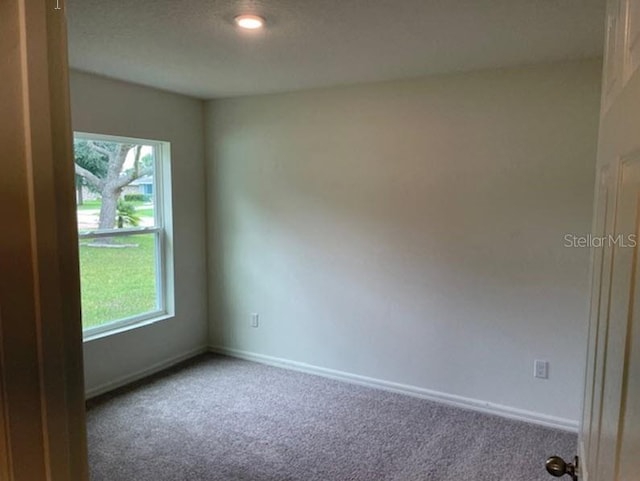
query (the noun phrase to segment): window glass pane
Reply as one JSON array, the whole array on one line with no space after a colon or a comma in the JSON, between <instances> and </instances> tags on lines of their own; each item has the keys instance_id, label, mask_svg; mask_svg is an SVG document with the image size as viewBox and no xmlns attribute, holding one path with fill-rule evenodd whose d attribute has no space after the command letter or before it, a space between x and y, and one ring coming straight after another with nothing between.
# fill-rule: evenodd
<instances>
[{"instance_id":1,"label":"window glass pane","mask_svg":"<svg viewBox=\"0 0 640 481\"><path fill-rule=\"evenodd\" d=\"M155 151L154 146L130 141L123 142L95 140L77 136L74 140L76 175L77 219L79 232L83 232L141 226L146 227L156 226L156 192Z\"/></svg>"},{"instance_id":2,"label":"window glass pane","mask_svg":"<svg viewBox=\"0 0 640 481\"><path fill-rule=\"evenodd\" d=\"M80 258L83 323L85 329L158 310L157 289L157 246L156 238L158 234L127 235L105 238L80 239Z\"/></svg>"},{"instance_id":3,"label":"window glass pane","mask_svg":"<svg viewBox=\"0 0 640 481\"><path fill-rule=\"evenodd\" d=\"M162 197L157 190L161 185L161 161L160 143L88 134L77 134L74 139L76 177L77 219L80 242L80 260L83 320L84 329L97 328L121 321L145 320L160 315L164 310L165 284L161 241L164 237L162 214L159 201ZM157 228L149 233L132 233L132 229Z\"/></svg>"}]
</instances>

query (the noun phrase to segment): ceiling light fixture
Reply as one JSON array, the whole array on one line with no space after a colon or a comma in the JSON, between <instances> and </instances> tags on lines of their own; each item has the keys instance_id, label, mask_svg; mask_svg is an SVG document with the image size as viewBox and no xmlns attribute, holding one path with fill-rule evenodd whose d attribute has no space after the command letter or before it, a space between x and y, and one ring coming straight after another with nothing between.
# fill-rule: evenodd
<instances>
[{"instance_id":1,"label":"ceiling light fixture","mask_svg":"<svg viewBox=\"0 0 640 481\"><path fill-rule=\"evenodd\" d=\"M263 27L265 23L265 19L259 16L255 15L240 15L234 18L236 24L241 28L245 29L254 30L259 29Z\"/></svg>"}]
</instances>

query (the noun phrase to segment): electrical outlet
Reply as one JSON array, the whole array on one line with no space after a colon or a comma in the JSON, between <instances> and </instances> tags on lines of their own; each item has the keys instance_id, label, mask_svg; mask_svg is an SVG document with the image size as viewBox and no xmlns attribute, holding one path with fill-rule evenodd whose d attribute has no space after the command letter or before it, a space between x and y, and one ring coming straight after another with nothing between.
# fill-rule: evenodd
<instances>
[{"instance_id":1,"label":"electrical outlet","mask_svg":"<svg viewBox=\"0 0 640 481\"><path fill-rule=\"evenodd\" d=\"M251 316L251 327L255 328L259 327L259 317L258 313L252 313Z\"/></svg>"},{"instance_id":2,"label":"electrical outlet","mask_svg":"<svg viewBox=\"0 0 640 481\"><path fill-rule=\"evenodd\" d=\"M534 377L542 379L548 379L549 364L548 361L540 360L534 360Z\"/></svg>"}]
</instances>

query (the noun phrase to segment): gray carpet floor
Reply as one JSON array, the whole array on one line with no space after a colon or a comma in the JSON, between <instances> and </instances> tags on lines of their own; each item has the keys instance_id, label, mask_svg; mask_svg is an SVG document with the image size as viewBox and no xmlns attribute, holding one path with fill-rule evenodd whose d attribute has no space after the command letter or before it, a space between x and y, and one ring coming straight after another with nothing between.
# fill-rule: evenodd
<instances>
[{"instance_id":1,"label":"gray carpet floor","mask_svg":"<svg viewBox=\"0 0 640 481\"><path fill-rule=\"evenodd\" d=\"M137 384L88 402L88 427L90 468L93 481L240 481L329 481L333 480L366 481L501 481L551 481L543 466L546 457L554 453L571 459L575 452L576 438L573 434L447 406L416 398L220 356L206 355Z\"/></svg>"}]
</instances>

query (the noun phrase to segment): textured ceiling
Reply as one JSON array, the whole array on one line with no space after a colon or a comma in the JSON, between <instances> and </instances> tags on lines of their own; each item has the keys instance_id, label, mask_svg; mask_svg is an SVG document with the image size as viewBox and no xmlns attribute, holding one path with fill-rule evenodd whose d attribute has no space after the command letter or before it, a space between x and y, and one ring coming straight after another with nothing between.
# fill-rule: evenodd
<instances>
[{"instance_id":1,"label":"textured ceiling","mask_svg":"<svg viewBox=\"0 0 640 481\"><path fill-rule=\"evenodd\" d=\"M276 92L504 66L597 56L601 55L604 17L604 0L257 0L253 1L205 0L68 0L70 62L72 68L204 98ZM240 13L257 13L267 18L267 28L261 32L243 32L233 27L233 17Z\"/></svg>"}]
</instances>

